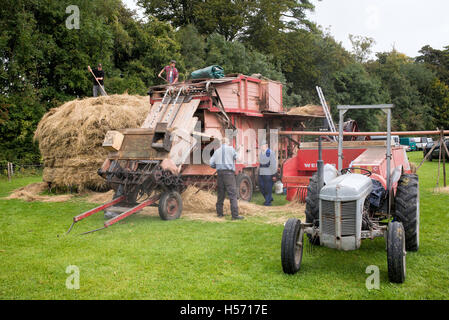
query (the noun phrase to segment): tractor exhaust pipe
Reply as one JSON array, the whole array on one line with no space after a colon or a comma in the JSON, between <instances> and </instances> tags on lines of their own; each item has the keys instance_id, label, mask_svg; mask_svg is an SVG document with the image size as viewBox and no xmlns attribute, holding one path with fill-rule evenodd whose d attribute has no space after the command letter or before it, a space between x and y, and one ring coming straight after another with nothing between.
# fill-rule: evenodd
<instances>
[{"instance_id":1,"label":"tractor exhaust pipe","mask_svg":"<svg viewBox=\"0 0 449 320\"><path fill-rule=\"evenodd\" d=\"M319 136L318 139L318 156L317 165L318 185L318 195L324 184L324 163L322 159L322 136Z\"/></svg>"}]
</instances>

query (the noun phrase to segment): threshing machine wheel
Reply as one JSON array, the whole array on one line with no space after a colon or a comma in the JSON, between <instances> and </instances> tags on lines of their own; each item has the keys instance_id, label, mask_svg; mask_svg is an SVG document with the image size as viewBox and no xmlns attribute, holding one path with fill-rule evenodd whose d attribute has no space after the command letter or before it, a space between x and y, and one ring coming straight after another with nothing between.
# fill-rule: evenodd
<instances>
[{"instance_id":1,"label":"threshing machine wheel","mask_svg":"<svg viewBox=\"0 0 449 320\"><path fill-rule=\"evenodd\" d=\"M390 282L397 283L402 283L405 281L406 271L406 259L405 238L405 234L404 229L402 223L397 221L389 222L387 237L387 251L388 273L389 278Z\"/></svg>"},{"instance_id":2,"label":"threshing machine wheel","mask_svg":"<svg viewBox=\"0 0 449 320\"><path fill-rule=\"evenodd\" d=\"M253 191L253 184L251 179L248 175L244 174L238 174L236 178L236 182L238 193L238 198L244 201L250 201L252 197Z\"/></svg>"},{"instance_id":3,"label":"threshing machine wheel","mask_svg":"<svg viewBox=\"0 0 449 320\"><path fill-rule=\"evenodd\" d=\"M281 249L281 257L282 265L284 273L293 274L299 271L301 265L303 253L304 243L304 230L301 226L301 221L295 218L290 218L286 223L284 229L282 238Z\"/></svg>"},{"instance_id":4,"label":"threshing machine wheel","mask_svg":"<svg viewBox=\"0 0 449 320\"><path fill-rule=\"evenodd\" d=\"M177 219L181 216L183 204L182 206L182 199L180 194L176 191L165 191L162 195L159 201L158 211L161 219L166 220L172 220Z\"/></svg>"},{"instance_id":5,"label":"threshing machine wheel","mask_svg":"<svg viewBox=\"0 0 449 320\"><path fill-rule=\"evenodd\" d=\"M402 222L405 232L406 251L418 251L419 247L419 226L420 214L419 207L420 203L419 198L419 183L418 176L414 174L403 174L399 180L395 200L395 209L394 216L396 220Z\"/></svg>"},{"instance_id":6,"label":"threshing machine wheel","mask_svg":"<svg viewBox=\"0 0 449 320\"><path fill-rule=\"evenodd\" d=\"M314 226L317 227L319 226L319 203L318 180L318 175L315 173L312 177L309 182L309 186L307 187L306 206L305 212L306 218L306 223L314 223ZM308 234L307 235L311 244L316 245L320 245L320 240L318 236L312 236Z\"/></svg>"}]
</instances>

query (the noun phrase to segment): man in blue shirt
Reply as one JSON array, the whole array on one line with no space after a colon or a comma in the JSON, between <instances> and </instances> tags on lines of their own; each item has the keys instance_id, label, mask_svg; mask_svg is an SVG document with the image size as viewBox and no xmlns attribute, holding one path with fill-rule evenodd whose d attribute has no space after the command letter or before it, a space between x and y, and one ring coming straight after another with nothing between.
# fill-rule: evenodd
<instances>
[{"instance_id":1,"label":"man in blue shirt","mask_svg":"<svg viewBox=\"0 0 449 320\"><path fill-rule=\"evenodd\" d=\"M238 207L236 183L235 172L235 164L234 162L237 158L237 154L234 148L229 145L229 139L223 138L221 146L214 153L210 160L210 166L217 170L217 198L216 209L218 217L223 217L223 205L226 193L229 195L232 219L237 220L244 219L243 217L238 215Z\"/></svg>"},{"instance_id":2,"label":"man in blue shirt","mask_svg":"<svg viewBox=\"0 0 449 320\"><path fill-rule=\"evenodd\" d=\"M262 141L260 147L261 145L261 151L259 155L259 178L258 176L259 188L265 199L264 206L271 206L271 202L273 201L272 193L273 183L273 177L277 171L277 161L275 153L269 149L266 141Z\"/></svg>"}]
</instances>

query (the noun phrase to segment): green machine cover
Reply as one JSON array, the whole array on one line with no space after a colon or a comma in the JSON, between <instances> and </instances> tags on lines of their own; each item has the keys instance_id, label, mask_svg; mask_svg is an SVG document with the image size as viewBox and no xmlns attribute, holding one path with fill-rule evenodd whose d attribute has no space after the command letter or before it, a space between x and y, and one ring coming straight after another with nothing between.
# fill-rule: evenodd
<instances>
[{"instance_id":1,"label":"green machine cover","mask_svg":"<svg viewBox=\"0 0 449 320\"><path fill-rule=\"evenodd\" d=\"M216 79L224 77L224 72L223 68L217 65L213 65L202 69L196 70L191 73L191 79L214 78L216 78Z\"/></svg>"}]
</instances>

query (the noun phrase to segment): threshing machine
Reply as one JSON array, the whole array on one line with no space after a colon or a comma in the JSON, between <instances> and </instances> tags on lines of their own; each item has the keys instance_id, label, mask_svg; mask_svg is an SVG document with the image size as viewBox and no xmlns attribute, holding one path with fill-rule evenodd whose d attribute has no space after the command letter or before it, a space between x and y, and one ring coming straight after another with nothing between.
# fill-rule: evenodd
<instances>
[{"instance_id":1,"label":"threshing machine","mask_svg":"<svg viewBox=\"0 0 449 320\"><path fill-rule=\"evenodd\" d=\"M224 137L227 130L231 130L233 145L237 151L236 176L239 199L250 201L256 183L258 160L257 150L259 138L270 141L273 130L302 130L305 121L312 120L317 117L309 116L289 115L282 108L282 83L259 77L234 74L218 79L197 79L173 85L153 86L148 90L151 108L141 128L112 130L107 133L102 146L110 151L98 173L115 193L112 201L82 214L74 218L74 223L104 209L106 220L103 229L140 210L145 206L158 204L160 217L165 220L177 219L182 213L182 199L180 195L187 186L193 184L199 187L213 187L215 183L215 170L209 166L208 160L219 145L218 138ZM288 158L293 141L285 139L286 143L280 142L280 157ZM262 138L258 133L262 130Z\"/></svg>"}]
</instances>

